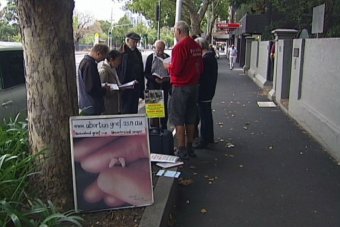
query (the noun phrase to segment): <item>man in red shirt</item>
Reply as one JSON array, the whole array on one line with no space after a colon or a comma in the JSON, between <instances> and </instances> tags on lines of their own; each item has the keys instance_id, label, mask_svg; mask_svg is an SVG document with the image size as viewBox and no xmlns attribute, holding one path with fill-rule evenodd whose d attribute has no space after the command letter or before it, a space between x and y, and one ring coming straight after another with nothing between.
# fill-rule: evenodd
<instances>
[{"instance_id":1,"label":"man in red shirt","mask_svg":"<svg viewBox=\"0 0 340 227\"><path fill-rule=\"evenodd\" d=\"M165 67L169 69L171 78L172 89L172 93L169 104L169 120L175 125L176 131L176 136L178 148L175 154L184 160L196 156L192 147L195 121L196 121L198 112L197 109L198 87L200 76L203 71L202 52L201 48L189 35L189 26L183 21L178 21L174 27L174 33L177 43L172 51L171 64L164 64Z\"/></svg>"}]
</instances>

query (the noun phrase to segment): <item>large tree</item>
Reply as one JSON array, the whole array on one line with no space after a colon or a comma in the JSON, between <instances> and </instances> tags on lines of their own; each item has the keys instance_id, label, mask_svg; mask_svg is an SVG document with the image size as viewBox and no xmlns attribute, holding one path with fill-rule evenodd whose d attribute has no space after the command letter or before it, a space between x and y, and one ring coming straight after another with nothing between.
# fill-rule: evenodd
<instances>
[{"instance_id":1,"label":"large tree","mask_svg":"<svg viewBox=\"0 0 340 227\"><path fill-rule=\"evenodd\" d=\"M72 22L72 17L74 5L74 1L68 0L18 0L18 11L22 36L26 73L28 108L29 138L31 150L34 153L45 149L44 155L42 155L37 165L41 171L35 187L40 186L40 192L55 203L59 208L68 209L72 207L72 186L71 159L69 139L69 117L76 114L77 106L76 77Z\"/></svg>"}]
</instances>

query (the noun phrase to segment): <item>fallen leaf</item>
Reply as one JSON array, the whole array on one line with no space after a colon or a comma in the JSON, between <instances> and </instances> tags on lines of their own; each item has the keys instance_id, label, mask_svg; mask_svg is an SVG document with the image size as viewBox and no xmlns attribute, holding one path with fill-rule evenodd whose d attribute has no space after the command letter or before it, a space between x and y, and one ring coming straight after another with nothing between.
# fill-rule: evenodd
<instances>
[{"instance_id":1,"label":"fallen leaf","mask_svg":"<svg viewBox=\"0 0 340 227\"><path fill-rule=\"evenodd\" d=\"M246 130L249 128L245 126L242 128Z\"/></svg>"},{"instance_id":2,"label":"fallen leaf","mask_svg":"<svg viewBox=\"0 0 340 227\"><path fill-rule=\"evenodd\" d=\"M227 143L226 143L225 147L230 148L236 147L235 146L235 145L229 142Z\"/></svg>"},{"instance_id":3,"label":"fallen leaf","mask_svg":"<svg viewBox=\"0 0 340 227\"><path fill-rule=\"evenodd\" d=\"M208 211L207 210L203 208L203 210L202 208L200 212L203 214L207 213Z\"/></svg>"},{"instance_id":4,"label":"fallen leaf","mask_svg":"<svg viewBox=\"0 0 340 227\"><path fill-rule=\"evenodd\" d=\"M180 179L178 182L179 185L186 186L193 184L194 181L191 179Z\"/></svg>"}]
</instances>

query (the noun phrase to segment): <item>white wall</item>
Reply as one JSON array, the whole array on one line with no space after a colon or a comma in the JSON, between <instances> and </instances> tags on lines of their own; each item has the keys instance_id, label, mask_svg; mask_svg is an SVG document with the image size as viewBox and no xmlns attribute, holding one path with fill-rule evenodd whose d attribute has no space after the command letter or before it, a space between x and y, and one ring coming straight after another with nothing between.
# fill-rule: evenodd
<instances>
[{"instance_id":1,"label":"white wall","mask_svg":"<svg viewBox=\"0 0 340 227\"><path fill-rule=\"evenodd\" d=\"M334 158L340 161L340 63L339 59L340 53L340 38L334 38L330 39L309 39L305 40L305 50L304 54L303 65L301 66L301 51L303 40L294 40L293 48L299 48L299 57L293 57L292 60L289 108L288 112L294 118L320 142L321 142ZM298 97L299 91L299 86L301 89L301 98ZM302 73L300 76L301 67L302 67Z\"/></svg>"},{"instance_id":2,"label":"white wall","mask_svg":"<svg viewBox=\"0 0 340 227\"><path fill-rule=\"evenodd\" d=\"M251 78L255 77L257 70L257 65L256 65L258 53L258 48L259 42L257 41L252 41L251 44L251 51L250 56L251 54L250 61L250 67L248 71L248 76L252 77Z\"/></svg>"},{"instance_id":3,"label":"white wall","mask_svg":"<svg viewBox=\"0 0 340 227\"><path fill-rule=\"evenodd\" d=\"M268 57L269 45L269 41L263 41L259 42L257 41L253 41L252 44L251 49L251 53L250 68L248 71L248 75L254 79L254 81L259 85L257 86L263 87L267 81L267 77Z\"/></svg>"}]
</instances>

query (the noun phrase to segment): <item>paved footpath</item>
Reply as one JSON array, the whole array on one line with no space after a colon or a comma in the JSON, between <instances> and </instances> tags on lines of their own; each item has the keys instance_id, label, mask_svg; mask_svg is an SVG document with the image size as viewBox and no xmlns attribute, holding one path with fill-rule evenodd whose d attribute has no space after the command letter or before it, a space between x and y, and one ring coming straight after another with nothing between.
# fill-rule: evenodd
<instances>
[{"instance_id":1,"label":"paved footpath","mask_svg":"<svg viewBox=\"0 0 340 227\"><path fill-rule=\"evenodd\" d=\"M218 143L211 145L209 149L197 150L197 158L189 160L182 169L184 179L190 179L184 183L192 183L186 186L179 185L179 198L176 209L176 227L241 227L245 226L256 227L340 227L340 166L326 153L324 149L278 107L274 108L261 108L257 107L257 101L269 101L262 92L248 76L244 75L241 69L228 70L225 57L219 61L219 75L216 95L213 101L215 128L215 137Z\"/></svg>"}]
</instances>

